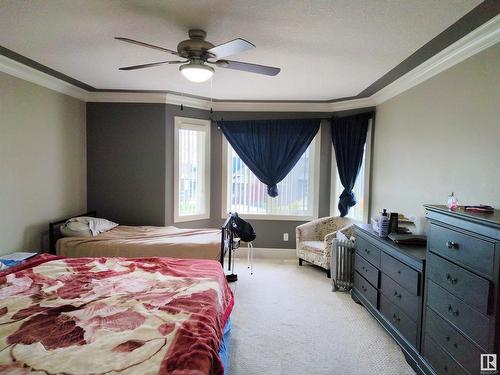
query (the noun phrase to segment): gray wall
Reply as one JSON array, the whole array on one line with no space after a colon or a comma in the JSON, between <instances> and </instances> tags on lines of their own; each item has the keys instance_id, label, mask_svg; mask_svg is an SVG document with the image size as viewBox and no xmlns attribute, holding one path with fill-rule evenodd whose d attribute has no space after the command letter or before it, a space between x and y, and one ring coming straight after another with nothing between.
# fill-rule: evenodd
<instances>
[{"instance_id":1,"label":"gray wall","mask_svg":"<svg viewBox=\"0 0 500 375\"><path fill-rule=\"evenodd\" d=\"M67 216L79 213L86 209L86 162L85 139L85 104L76 99L0 72L0 240L0 255L16 251L46 250L48 245L48 223Z\"/></svg>"},{"instance_id":2,"label":"gray wall","mask_svg":"<svg viewBox=\"0 0 500 375\"><path fill-rule=\"evenodd\" d=\"M497 44L384 103L377 108L377 114L373 158L371 212L377 212L384 208L418 216L422 228L424 223L424 204L445 204L449 193L454 190L460 204L488 204L500 207L500 109L499 70L500 44Z\"/></svg>"},{"instance_id":3,"label":"gray wall","mask_svg":"<svg viewBox=\"0 0 500 375\"><path fill-rule=\"evenodd\" d=\"M124 224L143 225L164 225L165 190L165 119L166 115L165 106L161 104L120 103L87 103L88 201L88 209L97 210L99 215Z\"/></svg>"},{"instance_id":4,"label":"gray wall","mask_svg":"<svg viewBox=\"0 0 500 375\"><path fill-rule=\"evenodd\" d=\"M138 225L173 225L173 174L174 142L174 116L207 118L207 111L186 108L182 112L178 106L146 103L87 103L88 196L88 208L97 211L99 216L105 217L123 224ZM185 224L187 225L209 226L209 220Z\"/></svg>"}]
</instances>

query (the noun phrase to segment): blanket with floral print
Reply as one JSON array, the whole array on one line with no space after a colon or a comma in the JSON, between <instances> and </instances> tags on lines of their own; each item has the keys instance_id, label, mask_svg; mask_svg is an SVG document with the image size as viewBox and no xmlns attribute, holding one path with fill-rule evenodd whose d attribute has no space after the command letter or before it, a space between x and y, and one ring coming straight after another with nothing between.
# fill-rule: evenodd
<instances>
[{"instance_id":1,"label":"blanket with floral print","mask_svg":"<svg viewBox=\"0 0 500 375\"><path fill-rule=\"evenodd\" d=\"M19 374L173 374L223 374L223 369L218 354L224 327L233 306L233 297L225 279L221 265L215 261L166 258L68 258L41 256L24 266L0 275L0 373Z\"/></svg>"}]
</instances>

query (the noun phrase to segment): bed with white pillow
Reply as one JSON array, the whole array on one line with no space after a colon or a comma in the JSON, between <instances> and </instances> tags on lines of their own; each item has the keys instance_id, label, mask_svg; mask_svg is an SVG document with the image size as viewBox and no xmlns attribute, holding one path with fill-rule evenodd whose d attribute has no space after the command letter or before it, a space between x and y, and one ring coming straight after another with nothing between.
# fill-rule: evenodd
<instances>
[{"instance_id":1,"label":"bed with white pillow","mask_svg":"<svg viewBox=\"0 0 500 375\"><path fill-rule=\"evenodd\" d=\"M205 259L220 260L221 242L221 231L217 229L184 229L171 226L162 227L158 226L126 226L101 218L97 218L95 212L91 212L82 215L61 220L50 224L50 250L60 256L73 257L126 257L130 258L145 257L169 257L191 259Z\"/></svg>"}]
</instances>

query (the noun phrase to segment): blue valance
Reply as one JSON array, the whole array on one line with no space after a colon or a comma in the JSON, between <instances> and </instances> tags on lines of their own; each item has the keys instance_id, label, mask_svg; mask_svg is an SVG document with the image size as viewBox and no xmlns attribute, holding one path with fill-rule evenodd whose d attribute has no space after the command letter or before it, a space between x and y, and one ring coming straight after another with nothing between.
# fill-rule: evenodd
<instances>
[{"instance_id":1,"label":"blue valance","mask_svg":"<svg viewBox=\"0 0 500 375\"><path fill-rule=\"evenodd\" d=\"M277 184L285 178L301 157L319 130L321 119L287 119L285 120L257 120L235 121L219 121L218 125L232 147L245 164L261 182L267 185L268 194L275 198L278 194Z\"/></svg>"}]
</instances>

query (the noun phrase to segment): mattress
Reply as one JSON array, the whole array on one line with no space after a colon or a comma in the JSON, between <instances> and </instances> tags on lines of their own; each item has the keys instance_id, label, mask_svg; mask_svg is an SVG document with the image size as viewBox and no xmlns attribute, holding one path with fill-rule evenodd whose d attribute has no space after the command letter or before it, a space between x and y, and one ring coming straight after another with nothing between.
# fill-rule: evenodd
<instances>
[{"instance_id":1,"label":"mattress","mask_svg":"<svg viewBox=\"0 0 500 375\"><path fill-rule=\"evenodd\" d=\"M172 226L163 227L147 226L120 226L111 230L93 237L63 237L57 241L56 250L58 255L69 257L169 257L192 259L205 259L220 260L220 252L221 231L217 229L183 229Z\"/></svg>"},{"instance_id":2,"label":"mattress","mask_svg":"<svg viewBox=\"0 0 500 375\"><path fill-rule=\"evenodd\" d=\"M219 353L225 344L221 345L233 304L233 296L224 276L220 263L209 260L195 260L164 258L66 258L44 255L0 274L0 373L64 373L68 374L97 373L144 374L224 374L224 366Z\"/></svg>"}]
</instances>

